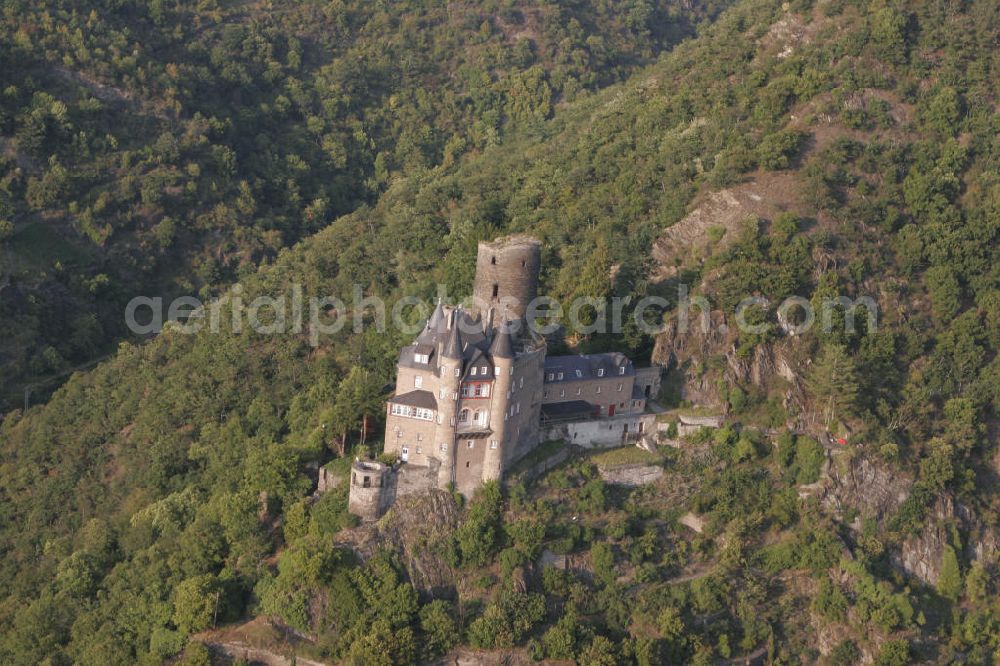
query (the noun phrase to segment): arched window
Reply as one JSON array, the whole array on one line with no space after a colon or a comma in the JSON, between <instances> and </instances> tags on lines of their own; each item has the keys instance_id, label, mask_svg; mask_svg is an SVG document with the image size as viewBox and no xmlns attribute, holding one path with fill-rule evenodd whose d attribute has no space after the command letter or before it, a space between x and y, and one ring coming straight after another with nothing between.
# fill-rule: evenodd
<instances>
[{"instance_id":1,"label":"arched window","mask_svg":"<svg viewBox=\"0 0 1000 666\"><path fill-rule=\"evenodd\" d=\"M462 409L460 413L460 422L468 422L470 413L468 409Z\"/></svg>"}]
</instances>

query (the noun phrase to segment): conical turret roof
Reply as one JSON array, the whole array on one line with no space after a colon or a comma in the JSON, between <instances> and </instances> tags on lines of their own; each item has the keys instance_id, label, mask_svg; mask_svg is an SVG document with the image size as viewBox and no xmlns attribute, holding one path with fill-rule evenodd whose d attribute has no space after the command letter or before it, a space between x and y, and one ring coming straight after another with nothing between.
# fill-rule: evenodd
<instances>
[{"instance_id":1,"label":"conical turret roof","mask_svg":"<svg viewBox=\"0 0 1000 666\"><path fill-rule=\"evenodd\" d=\"M511 338L509 321L506 318L497 328L492 341L489 352L490 356L494 358L499 358L510 359L514 358L513 346Z\"/></svg>"},{"instance_id":2,"label":"conical turret roof","mask_svg":"<svg viewBox=\"0 0 1000 666\"><path fill-rule=\"evenodd\" d=\"M456 320L454 310L451 314L451 319L445 342L441 353L443 358L458 359L462 359L463 347L460 334Z\"/></svg>"}]
</instances>

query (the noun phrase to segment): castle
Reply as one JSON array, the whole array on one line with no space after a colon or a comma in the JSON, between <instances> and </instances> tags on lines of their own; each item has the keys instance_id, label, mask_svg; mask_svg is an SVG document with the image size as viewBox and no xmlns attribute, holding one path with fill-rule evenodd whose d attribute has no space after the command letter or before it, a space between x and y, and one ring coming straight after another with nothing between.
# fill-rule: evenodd
<instances>
[{"instance_id":1,"label":"castle","mask_svg":"<svg viewBox=\"0 0 1000 666\"><path fill-rule=\"evenodd\" d=\"M399 353L395 393L388 399L384 449L400 462L393 468L371 461L357 461L352 469L349 509L367 520L379 516L397 493L429 486L455 489L468 497L485 481L503 478L505 470L543 441L560 438L582 446L618 444L650 427L650 418L645 413L646 398L659 390L659 369L638 371L622 353L546 357L546 340L527 324L527 307L536 298L542 245L534 238L518 236L479 244L472 302L470 307L437 305L417 338ZM397 479L397 469L410 477Z\"/></svg>"}]
</instances>

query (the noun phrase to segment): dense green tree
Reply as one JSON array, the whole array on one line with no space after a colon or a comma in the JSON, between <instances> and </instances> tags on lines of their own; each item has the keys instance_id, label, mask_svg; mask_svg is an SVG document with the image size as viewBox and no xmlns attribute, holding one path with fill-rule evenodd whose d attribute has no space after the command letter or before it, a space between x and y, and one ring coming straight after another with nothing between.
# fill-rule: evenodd
<instances>
[{"instance_id":1,"label":"dense green tree","mask_svg":"<svg viewBox=\"0 0 1000 666\"><path fill-rule=\"evenodd\" d=\"M816 400L816 405L826 423L831 423L840 417L846 417L850 415L854 406L858 390L858 384L854 362L843 346L830 344L823 346L807 376L807 385Z\"/></svg>"}]
</instances>

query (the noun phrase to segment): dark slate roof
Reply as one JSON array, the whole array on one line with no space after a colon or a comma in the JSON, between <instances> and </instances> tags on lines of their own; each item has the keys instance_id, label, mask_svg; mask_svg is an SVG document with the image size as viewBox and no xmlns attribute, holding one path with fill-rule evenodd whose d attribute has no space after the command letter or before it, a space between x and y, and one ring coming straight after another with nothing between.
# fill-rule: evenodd
<instances>
[{"instance_id":1,"label":"dark slate roof","mask_svg":"<svg viewBox=\"0 0 1000 666\"><path fill-rule=\"evenodd\" d=\"M544 418L561 418L590 417L593 413L595 408L591 403L581 400L572 400L570 401L546 404L541 405L541 413Z\"/></svg>"},{"instance_id":2,"label":"dark slate roof","mask_svg":"<svg viewBox=\"0 0 1000 666\"><path fill-rule=\"evenodd\" d=\"M417 369L437 369L439 360L436 355L443 354L447 347L453 358L460 358L467 363L475 356L488 350L488 342L480 320L461 308L446 307L438 304L425 326L414 342L401 350L399 360L400 366ZM430 359L428 364L416 363L414 356L418 353L425 353L429 350ZM454 314L453 325L449 328L449 322Z\"/></svg>"},{"instance_id":3,"label":"dark slate roof","mask_svg":"<svg viewBox=\"0 0 1000 666\"><path fill-rule=\"evenodd\" d=\"M425 390L415 390L405 393L396 395L389 398L389 402L392 403L428 409L437 410L437 402L433 393Z\"/></svg>"},{"instance_id":4,"label":"dark slate roof","mask_svg":"<svg viewBox=\"0 0 1000 666\"><path fill-rule=\"evenodd\" d=\"M619 352L609 352L600 354L545 357L545 383L549 382L548 376L550 372L556 375L551 381L555 383L562 381L575 381L598 378L597 370L604 368L604 378L611 376L631 376L635 374L634 366L627 356ZM623 375L618 372L621 366L626 367ZM557 378L560 371L564 374L561 380ZM581 376L576 376L579 369Z\"/></svg>"},{"instance_id":5,"label":"dark slate roof","mask_svg":"<svg viewBox=\"0 0 1000 666\"><path fill-rule=\"evenodd\" d=\"M463 379L467 379L480 380L484 379L493 381L495 375L494 368L494 364L487 354L477 347L473 346L471 356L467 359L463 375ZM472 375L473 367L477 370L476 374ZM487 368L485 374L481 371L483 367Z\"/></svg>"},{"instance_id":6,"label":"dark slate roof","mask_svg":"<svg viewBox=\"0 0 1000 666\"><path fill-rule=\"evenodd\" d=\"M459 330L457 326L453 325L447 331L441 353L442 358L459 359L463 359L463 350L464 344Z\"/></svg>"},{"instance_id":7,"label":"dark slate roof","mask_svg":"<svg viewBox=\"0 0 1000 666\"><path fill-rule=\"evenodd\" d=\"M508 322L504 321L496 330L489 352L493 358L500 358L509 359L514 358L514 353L511 338L510 328Z\"/></svg>"},{"instance_id":8,"label":"dark slate roof","mask_svg":"<svg viewBox=\"0 0 1000 666\"><path fill-rule=\"evenodd\" d=\"M641 399L645 401L646 397L643 389L639 384L634 384L632 392L632 399L635 400Z\"/></svg>"}]
</instances>

